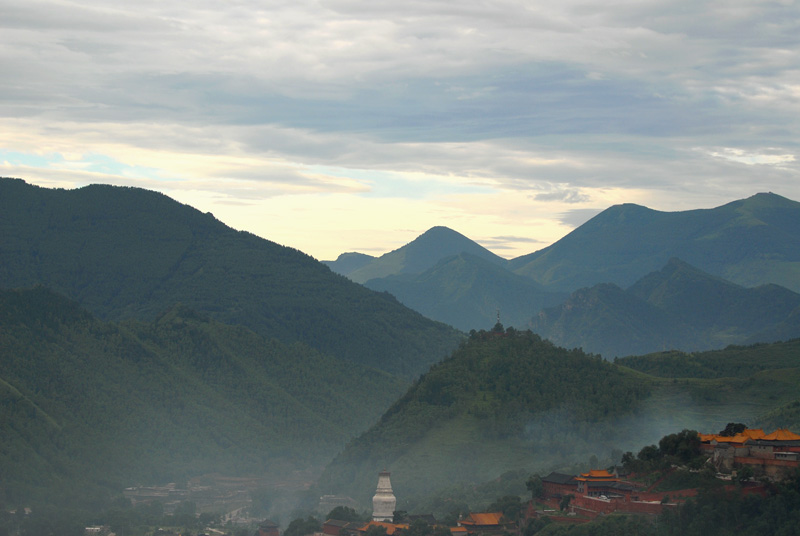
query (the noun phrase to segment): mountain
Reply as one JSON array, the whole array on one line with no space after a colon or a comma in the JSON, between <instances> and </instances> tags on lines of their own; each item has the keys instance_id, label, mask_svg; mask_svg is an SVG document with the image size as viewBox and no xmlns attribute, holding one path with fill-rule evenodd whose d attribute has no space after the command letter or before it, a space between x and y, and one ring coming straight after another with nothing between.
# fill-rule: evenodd
<instances>
[{"instance_id":1,"label":"mountain","mask_svg":"<svg viewBox=\"0 0 800 536\"><path fill-rule=\"evenodd\" d=\"M134 188L94 185L74 190L47 189L29 185L20 180L0 179L0 288L27 288L41 284L69 297L104 320L153 319L178 302L222 322L246 326L260 335L289 343L299 341L338 358L412 377L449 352L462 336L455 330L427 319L403 306L387 294L376 293L331 272L327 267L299 251L227 227L213 217L155 192Z\"/></svg>"},{"instance_id":2,"label":"mountain","mask_svg":"<svg viewBox=\"0 0 800 536\"><path fill-rule=\"evenodd\" d=\"M354 257L340 258L336 261L327 263L331 268L352 280L359 283L364 283L372 279L401 274L419 274L432 267L445 258L462 253L467 253L499 265L504 265L507 261L479 245L461 234L446 227L437 226L430 229L403 247L385 254L352 270L345 270L349 266L357 266L366 259L359 257L357 262L348 264L347 260Z\"/></svg>"},{"instance_id":3,"label":"mountain","mask_svg":"<svg viewBox=\"0 0 800 536\"><path fill-rule=\"evenodd\" d=\"M330 267L333 272L346 276L354 271L359 269L376 260L376 258L372 256L356 252L349 252L341 254L335 261L321 261Z\"/></svg>"},{"instance_id":4,"label":"mountain","mask_svg":"<svg viewBox=\"0 0 800 536\"><path fill-rule=\"evenodd\" d=\"M717 277L712 276L674 257L660 271L649 274L630 287L628 292L676 318L681 317L684 322L704 330L722 330L734 332L734 337L741 337L741 333L753 334L780 324L800 307L800 295L776 284L767 284L752 288L746 288Z\"/></svg>"},{"instance_id":5,"label":"mountain","mask_svg":"<svg viewBox=\"0 0 800 536\"><path fill-rule=\"evenodd\" d=\"M531 329L559 345L570 348L578 348L609 358L620 355L634 355L676 348L693 348L703 343L700 333L691 326L648 303L628 293L614 284L606 283L576 291L561 305L540 311L530 324Z\"/></svg>"},{"instance_id":6,"label":"mountain","mask_svg":"<svg viewBox=\"0 0 800 536\"><path fill-rule=\"evenodd\" d=\"M421 274L402 274L373 279L366 282L364 286L377 291L386 291L397 297L400 302L430 318L446 323L464 331L484 328L495 323L499 313L504 324L519 327L525 327L533 315L542 308L556 305L566 297L565 293L547 292L529 278L514 274L496 263L467 253L463 253L444 259Z\"/></svg>"},{"instance_id":7,"label":"mountain","mask_svg":"<svg viewBox=\"0 0 800 536\"><path fill-rule=\"evenodd\" d=\"M376 424L352 442L329 464L320 480L320 492L344 494L366 502L374 490L376 474L384 468L392 472L392 485L400 507L406 501L444 490L437 496L450 506L459 489L469 488L514 470L544 474L594 457L609 464L625 450L636 451L675 429L719 430L729 421L746 422L794 400L800 395L800 368L794 347L776 347L763 367L748 370L733 378L660 378L594 357L581 351L561 349L529 332L495 330L476 332L456 352L421 376L401 399L388 409ZM765 355L761 347L742 349L738 362L754 361ZM720 353L718 363L724 363L728 354Z\"/></svg>"},{"instance_id":8,"label":"mountain","mask_svg":"<svg viewBox=\"0 0 800 536\"><path fill-rule=\"evenodd\" d=\"M364 430L401 392L403 383L387 373L334 359L297 342L290 345L258 335L245 327L224 325L179 304L152 321L113 323L100 321L73 301L41 287L29 290L0 292L0 472L3 476L4 499L11 504L30 504L26 501L97 503L135 483L162 484L214 472L230 475L284 477L293 471L323 465L354 434Z\"/></svg>"},{"instance_id":9,"label":"mountain","mask_svg":"<svg viewBox=\"0 0 800 536\"><path fill-rule=\"evenodd\" d=\"M631 204L614 206L604 211L547 248L509 261L508 268L518 274L528 276L549 289L569 292L600 283L613 283L624 288L632 284L644 275L660 268L672 257L677 257L706 272L748 287L772 282L800 293L800 203L769 193L761 193L717 208L676 212L662 212Z\"/></svg>"},{"instance_id":10,"label":"mountain","mask_svg":"<svg viewBox=\"0 0 800 536\"><path fill-rule=\"evenodd\" d=\"M692 351L719 348L729 345L760 341L765 342L800 336L800 329L792 329L793 321L800 312L800 295L778 285L766 285L749 289L710 275L674 257L660 270L647 275L626 290L607 283L576 291L562 305L541 311L530 324L531 329L561 346L576 347L608 357L642 354L673 349ZM770 334L791 336L773 338Z\"/></svg>"}]
</instances>

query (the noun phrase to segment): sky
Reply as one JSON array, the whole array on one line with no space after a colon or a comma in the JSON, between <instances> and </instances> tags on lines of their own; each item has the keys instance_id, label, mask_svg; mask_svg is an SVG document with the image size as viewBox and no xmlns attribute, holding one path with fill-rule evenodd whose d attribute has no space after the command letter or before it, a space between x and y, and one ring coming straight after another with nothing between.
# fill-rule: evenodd
<instances>
[{"instance_id":1,"label":"sky","mask_svg":"<svg viewBox=\"0 0 800 536\"><path fill-rule=\"evenodd\" d=\"M73 188L100 183L148 188L212 214L227 224L328 261L349 250L378 255L400 247L437 224L452 228L508 259L544 248L610 205L633 202L663 211L711 208L767 190L800 201L800 5L794 1L724 0L491 1L259 0L98 0L76 1L0 0L0 175L47 187Z\"/></svg>"}]
</instances>

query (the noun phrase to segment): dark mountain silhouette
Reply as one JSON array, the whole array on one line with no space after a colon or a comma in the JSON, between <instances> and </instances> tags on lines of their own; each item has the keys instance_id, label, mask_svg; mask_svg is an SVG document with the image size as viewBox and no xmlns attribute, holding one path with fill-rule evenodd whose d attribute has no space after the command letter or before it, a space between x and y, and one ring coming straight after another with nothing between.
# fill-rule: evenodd
<instances>
[{"instance_id":1,"label":"dark mountain silhouette","mask_svg":"<svg viewBox=\"0 0 800 536\"><path fill-rule=\"evenodd\" d=\"M462 335L446 326L431 321L401 305L388 294L375 293L336 274L306 254L230 228L212 217L155 192L140 189L95 185L75 190L44 189L11 179L0 179L0 288L23 288L41 284L69 297L105 320L152 319L178 302L226 323L243 325L264 336L288 342L299 341L336 357L412 377L453 348Z\"/></svg>"},{"instance_id":2,"label":"dark mountain silhouette","mask_svg":"<svg viewBox=\"0 0 800 536\"><path fill-rule=\"evenodd\" d=\"M547 292L529 278L513 274L497 263L465 253L443 259L433 267L420 274L404 274L369 280L364 285L374 290L386 291L397 297L401 302L426 316L452 325L464 331L483 328L496 322L499 313L504 324L517 327L525 327L533 315L541 309L558 304L566 297L565 293Z\"/></svg>"},{"instance_id":3,"label":"dark mountain silhouette","mask_svg":"<svg viewBox=\"0 0 800 536\"><path fill-rule=\"evenodd\" d=\"M717 208L676 212L661 212L631 204L613 206L590 220L551 246L509 262L509 269L532 278L548 289L570 291L600 283L613 283L625 288L646 274L660 268L672 257L678 257L704 271L744 286L754 286L770 283L778 284L795 291L800 291L800 204L772 193L762 193Z\"/></svg>"},{"instance_id":4,"label":"dark mountain silhouette","mask_svg":"<svg viewBox=\"0 0 800 536\"><path fill-rule=\"evenodd\" d=\"M353 270L348 271L343 268L347 265L338 261L328 263L334 270L346 276L355 282L362 283L373 279L402 274L419 274L432 267L444 259L462 253L468 253L477 257L488 260L498 265L504 265L507 261L474 242L461 234L446 227L439 226L431 228L411 242L402 247L381 256Z\"/></svg>"},{"instance_id":5,"label":"dark mountain silhouette","mask_svg":"<svg viewBox=\"0 0 800 536\"><path fill-rule=\"evenodd\" d=\"M576 347L608 357L634 355L674 349L692 351L719 348L732 344L775 341L800 336L800 330L792 330L791 320L800 310L800 295L778 285L766 285L748 289L708 274L678 259L671 259L662 270L649 274L626 290L607 283L576 291L562 305L541 311L531 323L531 329L561 346Z\"/></svg>"}]
</instances>

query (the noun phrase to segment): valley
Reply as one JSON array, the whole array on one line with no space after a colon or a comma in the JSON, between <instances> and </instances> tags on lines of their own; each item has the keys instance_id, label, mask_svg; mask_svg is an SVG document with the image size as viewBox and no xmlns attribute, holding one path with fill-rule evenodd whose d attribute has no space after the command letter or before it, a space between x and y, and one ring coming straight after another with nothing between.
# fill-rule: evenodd
<instances>
[{"instance_id":1,"label":"valley","mask_svg":"<svg viewBox=\"0 0 800 536\"><path fill-rule=\"evenodd\" d=\"M586 470L618 464L624 451L636 451L677 430L719 430L732 420L763 428L800 428L800 300L795 272L799 203L766 193L708 211L668 214L628 205L612 207L545 250L517 259L505 260L450 229L438 226L406 246L379 258L350 253L326 265L302 253L227 227L211 216L147 190L95 185L72 191L38 188L16 179L0 179L0 498L7 511L28 508L91 519L146 506L182 513L192 503L195 516L238 511L237 519L271 518L285 525L297 516L319 515L320 496L338 497L366 511L378 471L389 467L402 510L446 514L456 506L481 509L503 495L523 497L530 474Z\"/></svg>"}]
</instances>

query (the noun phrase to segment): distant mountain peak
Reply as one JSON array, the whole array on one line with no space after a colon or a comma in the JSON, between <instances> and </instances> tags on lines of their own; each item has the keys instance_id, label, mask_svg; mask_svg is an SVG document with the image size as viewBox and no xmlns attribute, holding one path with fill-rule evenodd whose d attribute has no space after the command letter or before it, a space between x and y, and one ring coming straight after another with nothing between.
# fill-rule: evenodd
<instances>
[{"instance_id":1,"label":"distant mountain peak","mask_svg":"<svg viewBox=\"0 0 800 536\"><path fill-rule=\"evenodd\" d=\"M357 282L364 283L370 280L400 274L419 274L431 268L444 259L463 253L467 253L499 265L504 265L507 261L457 231L444 226L434 226L407 244L380 257L346 274L350 278Z\"/></svg>"}]
</instances>

